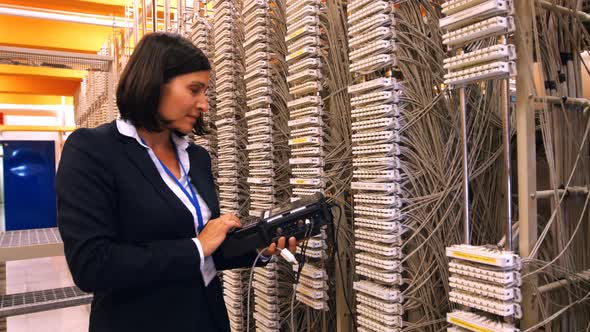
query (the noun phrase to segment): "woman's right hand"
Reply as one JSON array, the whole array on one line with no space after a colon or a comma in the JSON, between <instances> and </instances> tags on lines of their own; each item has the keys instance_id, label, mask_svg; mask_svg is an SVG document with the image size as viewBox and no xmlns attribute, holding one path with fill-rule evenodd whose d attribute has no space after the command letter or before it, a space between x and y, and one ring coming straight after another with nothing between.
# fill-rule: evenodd
<instances>
[{"instance_id":1,"label":"woman's right hand","mask_svg":"<svg viewBox=\"0 0 590 332\"><path fill-rule=\"evenodd\" d=\"M241 227L240 219L236 216L231 214L225 214L217 218L208 221L204 228L197 237L202 247L204 256L207 257L211 255L222 243L225 239L227 234L232 228Z\"/></svg>"}]
</instances>

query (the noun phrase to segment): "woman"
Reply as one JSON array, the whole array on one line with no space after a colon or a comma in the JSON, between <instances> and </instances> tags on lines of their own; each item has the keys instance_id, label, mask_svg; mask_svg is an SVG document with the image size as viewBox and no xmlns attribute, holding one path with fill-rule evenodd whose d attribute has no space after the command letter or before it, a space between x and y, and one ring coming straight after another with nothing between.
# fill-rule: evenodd
<instances>
[{"instance_id":1,"label":"woman","mask_svg":"<svg viewBox=\"0 0 590 332\"><path fill-rule=\"evenodd\" d=\"M229 331L229 323L217 270L252 266L258 252L227 261L216 252L230 229L241 226L235 215L221 215L211 172L210 157L206 150L189 142L184 136L192 132L199 134L204 132L202 113L208 111L207 92L210 65L204 54L187 40L178 35L166 33L154 33L145 36L137 45L121 77L117 91L117 103L122 119L91 129L79 129L69 137L64 147L56 178L59 229L63 239L66 258L75 283L83 290L94 294L90 318L90 331L143 331ZM262 255L275 255L277 245L271 244ZM290 238L289 249L294 252L296 239ZM283 248L286 242L284 238L278 240L278 247Z\"/></svg>"}]
</instances>

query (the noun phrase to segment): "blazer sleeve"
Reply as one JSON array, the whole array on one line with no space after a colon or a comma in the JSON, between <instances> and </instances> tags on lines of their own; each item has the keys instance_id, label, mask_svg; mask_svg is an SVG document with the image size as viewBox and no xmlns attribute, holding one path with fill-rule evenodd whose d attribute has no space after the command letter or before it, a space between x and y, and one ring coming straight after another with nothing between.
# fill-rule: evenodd
<instances>
[{"instance_id":1,"label":"blazer sleeve","mask_svg":"<svg viewBox=\"0 0 590 332\"><path fill-rule=\"evenodd\" d=\"M254 251L244 255L229 259L224 258L218 250L212 254L216 269L220 271L241 268L251 268L259 252ZM211 187L215 189L211 166L211 158L207 150L195 144L190 143L195 147L195 160L202 160L207 167L207 171L209 178L208 182ZM265 266L268 262L268 260L263 262L260 258L255 266ZM217 210L212 212L214 216L219 216L221 211ZM215 199L219 199L216 196Z\"/></svg>"},{"instance_id":2,"label":"blazer sleeve","mask_svg":"<svg viewBox=\"0 0 590 332\"><path fill-rule=\"evenodd\" d=\"M80 289L89 292L139 287L160 282L200 278L200 258L192 239L165 240L138 244L125 243L118 240L115 210L118 204L115 178L109 163L117 160L109 160L108 155L116 155L116 153L107 153L104 140L91 129L81 129L71 134L64 146L55 181L58 215L58 227L63 240L66 259L75 283Z\"/></svg>"}]
</instances>

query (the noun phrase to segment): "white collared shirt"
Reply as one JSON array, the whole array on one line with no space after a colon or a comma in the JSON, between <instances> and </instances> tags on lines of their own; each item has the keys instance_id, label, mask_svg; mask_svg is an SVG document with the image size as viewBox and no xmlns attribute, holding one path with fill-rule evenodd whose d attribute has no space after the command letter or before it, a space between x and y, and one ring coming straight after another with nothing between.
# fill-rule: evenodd
<instances>
[{"instance_id":1,"label":"white collared shirt","mask_svg":"<svg viewBox=\"0 0 590 332\"><path fill-rule=\"evenodd\" d=\"M195 231L198 235L198 217L195 207L186 195L177 184L166 172L162 166L158 158L150 147L143 143L139 135L135 126L129 122L121 119L116 120L117 129L122 135L133 138L143 147L146 148L151 159L163 180L169 188L182 202L191 213L194 219ZM192 238L198 250L200 257L200 268L206 287L217 273L212 256L205 257L200 242L197 238ZM190 192L189 185L191 185L197 196L201 212L204 226L211 218L211 211L206 203L202 198L197 189L188 180L188 174L181 171L181 177L178 181L182 184L187 192ZM190 171L190 162L187 150L189 142L186 138L172 135L173 142L178 152L179 161L186 172Z\"/></svg>"}]
</instances>

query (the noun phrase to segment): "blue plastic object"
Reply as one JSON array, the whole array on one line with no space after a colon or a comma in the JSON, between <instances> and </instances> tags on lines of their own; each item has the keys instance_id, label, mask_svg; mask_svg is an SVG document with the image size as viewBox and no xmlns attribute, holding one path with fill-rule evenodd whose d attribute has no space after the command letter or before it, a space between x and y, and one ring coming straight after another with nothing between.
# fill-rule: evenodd
<instances>
[{"instance_id":1,"label":"blue plastic object","mask_svg":"<svg viewBox=\"0 0 590 332\"><path fill-rule=\"evenodd\" d=\"M55 227L57 219L56 202L54 187L55 169L55 145L53 141L2 141L4 154L3 161L3 172L6 230L14 230Z\"/></svg>"}]
</instances>

